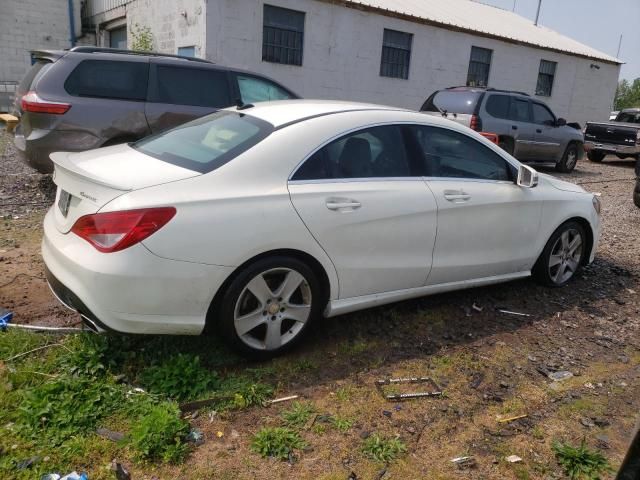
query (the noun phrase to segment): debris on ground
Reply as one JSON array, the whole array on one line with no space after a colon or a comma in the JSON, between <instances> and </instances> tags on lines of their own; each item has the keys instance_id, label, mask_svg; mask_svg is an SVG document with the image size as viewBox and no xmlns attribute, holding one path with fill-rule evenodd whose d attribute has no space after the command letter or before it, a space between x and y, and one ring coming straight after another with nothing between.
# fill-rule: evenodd
<instances>
[{"instance_id":1,"label":"debris on ground","mask_svg":"<svg viewBox=\"0 0 640 480\"><path fill-rule=\"evenodd\" d=\"M472 309L478 312L482 312L484 308L484 307L478 305L474 302L472 306Z\"/></svg>"},{"instance_id":2,"label":"debris on ground","mask_svg":"<svg viewBox=\"0 0 640 480\"><path fill-rule=\"evenodd\" d=\"M383 397L389 401L401 401L411 399L423 398L442 395L442 390L431 377L412 377L410 378L399 378L381 379L376 381L376 385ZM384 387L390 385L399 385L401 384L427 384L431 387L430 391L413 392L393 394L385 394Z\"/></svg>"},{"instance_id":3,"label":"debris on ground","mask_svg":"<svg viewBox=\"0 0 640 480\"><path fill-rule=\"evenodd\" d=\"M561 371L551 372L548 374L548 378L554 381L559 382L566 380L573 377L574 375L572 372L568 371L564 370L566 371Z\"/></svg>"},{"instance_id":4,"label":"debris on ground","mask_svg":"<svg viewBox=\"0 0 640 480\"><path fill-rule=\"evenodd\" d=\"M505 458L508 463L517 463L522 462L522 458L516 455L511 455Z\"/></svg>"},{"instance_id":5,"label":"debris on ground","mask_svg":"<svg viewBox=\"0 0 640 480\"><path fill-rule=\"evenodd\" d=\"M476 461L474 457L472 456L464 456L462 457L457 457L450 460L453 464L454 464L460 469L472 468L476 466Z\"/></svg>"},{"instance_id":6,"label":"debris on ground","mask_svg":"<svg viewBox=\"0 0 640 480\"><path fill-rule=\"evenodd\" d=\"M504 309L498 309L498 312L505 314L513 315L518 316L522 316L529 317L532 315L525 313L512 311Z\"/></svg>"},{"instance_id":7,"label":"debris on ground","mask_svg":"<svg viewBox=\"0 0 640 480\"><path fill-rule=\"evenodd\" d=\"M0 329L1 331L5 331L8 325L11 321L13 317L13 312L4 308L0 308Z\"/></svg>"},{"instance_id":8,"label":"debris on ground","mask_svg":"<svg viewBox=\"0 0 640 480\"><path fill-rule=\"evenodd\" d=\"M118 442L122 441L125 437L124 433L114 431L104 428L99 428L96 430L96 434L101 437L105 438L114 442Z\"/></svg>"},{"instance_id":9,"label":"debris on ground","mask_svg":"<svg viewBox=\"0 0 640 480\"><path fill-rule=\"evenodd\" d=\"M521 414L519 415L503 418L499 416L497 420L498 422L499 423L510 423L510 422L524 418L525 418L529 415L526 414Z\"/></svg>"},{"instance_id":10,"label":"debris on ground","mask_svg":"<svg viewBox=\"0 0 640 480\"><path fill-rule=\"evenodd\" d=\"M199 430L194 428L189 432L185 438L187 442L195 444L197 446L204 444L205 440L203 432ZM217 432L220 433L222 432ZM220 434L219 437L221 436Z\"/></svg>"},{"instance_id":11,"label":"debris on ground","mask_svg":"<svg viewBox=\"0 0 640 480\"><path fill-rule=\"evenodd\" d=\"M131 480L131 476L129 472L122 464L113 459L110 469L114 472L117 480Z\"/></svg>"},{"instance_id":12,"label":"debris on ground","mask_svg":"<svg viewBox=\"0 0 640 480\"><path fill-rule=\"evenodd\" d=\"M271 404L275 404L291 400L298 399L299 397L299 395L292 395L290 396L284 397L276 399L270 400L266 403Z\"/></svg>"},{"instance_id":13,"label":"debris on ground","mask_svg":"<svg viewBox=\"0 0 640 480\"><path fill-rule=\"evenodd\" d=\"M86 473L79 474L75 471L74 471L62 477L58 474L54 473L44 475L40 480L88 480L88 477Z\"/></svg>"}]
</instances>

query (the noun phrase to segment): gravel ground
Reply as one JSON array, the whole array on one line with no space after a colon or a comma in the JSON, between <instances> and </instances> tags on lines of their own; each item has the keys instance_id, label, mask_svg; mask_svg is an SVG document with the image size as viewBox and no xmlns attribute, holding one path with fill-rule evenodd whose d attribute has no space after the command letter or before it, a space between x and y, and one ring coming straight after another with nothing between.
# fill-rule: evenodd
<instances>
[{"instance_id":1,"label":"gravel ground","mask_svg":"<svg viewBox=\"0 0 640 480\"><path fill-rule=\"evenodd\" d=\"M603 233L595 262L562 289L546 289L527 279L500 285L428 297L327 320L319 334L311 336L304 346L273 365L308 365L308 372L280 385L278 394L298 393L322 411L336 411L355 420L350 433L304 433L313 448L294 465L264 461L249 451L249 440L257 425L278 423L278 411L257 409L232 415L212 423L203 415L193 423L203 430L208 441L194 453L188 463L189 478L211 478L215 472L233 472L232 478L347 478L351 470L361 478L374 478L380 468L364 461L355 446L372 431L402 438L408 446L407 460L388 466L385 478L561 478L551 450L552 441L565 438L577 444L584 437L590 447L602 450L615 466L622 460L640 410L640 305L638 301L640 266L639 210L632 204L633 163L612 157L599 164L581 161L574 172L557 176L582 185L588 190L601 193L603 208ZM45 284L39 250L42 216L54 197L49 177L35 174L18 162L7 134L0 136L0 214L3 218L3 233L0 239L0 305L14 310L16 322L69 326L79 318L56 304ZM423 375L433 376L446 389L446 399L413 402L382 416L392 406L380 399L372 385L376 378ZM449 461L453 456L474 455L478 466L461 473ZM567 369L575 376L566 382L551 382L546 375ZM496 423L496 416L524 413L528 417L503 424ZM508 465L503 458L514 453L525 459L521 465ZM165 467L159 478L177 478L182 471ZM345 404L335 397L337 390L355 392ZM498 312L499 308L525 313L529 316L504 315ZM150 473L143 467L135 467L140 476Z\"/></svg>"}]
</instances>

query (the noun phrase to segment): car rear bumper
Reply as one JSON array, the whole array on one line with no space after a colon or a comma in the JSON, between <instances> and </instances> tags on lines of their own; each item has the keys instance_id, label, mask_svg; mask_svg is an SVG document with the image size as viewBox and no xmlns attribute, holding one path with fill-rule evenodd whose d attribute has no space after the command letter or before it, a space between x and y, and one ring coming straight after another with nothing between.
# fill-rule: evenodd
<instances>
[{"instance_id":1,"label":"car rear bumper","mask_svg":"<svg viewBox=\"0 0 640 480\"><path fill-rule=\"evenodd\" d=\"M595 142L586 141L584 144L585 151L589 152L592 151L598 151L608 153L623 155L629 155L631 156L640 154L640 145L619 145Z\"/></svg>"},{"instance_id":2,"label":"car rear bumper","mask_svg":"<svg viewBox=\"0 0 640 480\"><path fill-rule=\"evenodd\" d=\"M42 173L53 173L53 164L49 157L50 154L57 151L70 151L74 152L87 150L99 147L103 141L99 138L87 132L77 131L64 131L40 129L33 129L26 137L19 125L14 136L14 144L21 160L31 167Z\"/></svg>"},{"instance_id":3,"label":"car rear bumper","mask_svg":"<svg viewBox=\"0 0 640 480\"><path fill-rule=\"evenodd\" d=\"M215 293L233 269L229 267L215 266L164 259L153 254L140 243L119 252L104 254L93 248L89 243L72 233L63 234L54 226L53 213L50 209L45 218L42 254L51 290L62 303L81 314L85 320L98 331L111 330L124 333L157 334L200 334L204 328L207 311Z\"/></svg>"}]
</instances>

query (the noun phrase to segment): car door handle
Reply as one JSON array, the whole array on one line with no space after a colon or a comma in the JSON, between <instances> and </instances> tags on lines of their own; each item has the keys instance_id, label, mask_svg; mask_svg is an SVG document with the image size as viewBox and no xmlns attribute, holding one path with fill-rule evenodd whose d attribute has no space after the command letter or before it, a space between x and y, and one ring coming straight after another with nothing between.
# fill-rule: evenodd
<instances>
[{"instance_id":1,"label":"car door handle","mask_svg":"<svg viewBox=\"0 0 640 480\"><path fill-rule=\"evenodd\" d=\"M361 207L361 203L357 201L352 199L340 198L328 198L325 204L328 209L333 210L354 210Z\"/></svg>"},{"instance_id":2,"label":"car door handle","mask_svg":"<svg viewBox=\"0 0 640 480\"><path fill-rule=\"evenodd\" d=\"M536 133L542 133L542 130L540 129L536 129Z\"/></svg>"},{"instance_id":3,"label":"car door handle","mask_svg":"<svg viewBox=\"0 0 640 480\"><path fill-rule=\"evenodd\" d=\"M518 130L518 126L516 125L512 125L512 130Z\"/></svg>"},{"instance_id":4,"label":"car door handle","mask_svg":"<svg viewBox=\"0 0 640 480\"><path fill-rule=\"evenodd\" d=\"M461 190L445 190L444 195L445 199L451 202L457 203L464 202L468 201L472 196Z\"/></svg>"}]
</instances>

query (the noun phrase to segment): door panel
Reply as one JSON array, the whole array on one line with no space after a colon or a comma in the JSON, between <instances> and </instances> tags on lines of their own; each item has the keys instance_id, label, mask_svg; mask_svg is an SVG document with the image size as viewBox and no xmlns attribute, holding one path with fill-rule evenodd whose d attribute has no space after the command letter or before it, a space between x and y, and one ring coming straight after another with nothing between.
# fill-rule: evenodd
<instances>
[{"instance_id":1,"label":"door panel","mask_svg":"<svg viewBox=\"0 0 640 480\"><path fill-rule=\"evenodd\" d=\"M515 146L514 156L520 160L528 160L532 159L534 150L533 146L535 139L535 126L531 122L531 116L530 101L521 98L512 97L510 102L509 117L511 124L511 131L516 141Z\"/></svg>"},{"instance_id":2,"label":"door panel","mask_svg":"<svg viewBox=\"0 0 640 480\"><path fill-rule=\"evenodd\" d=\"M535 160L547 161L554 160L559 156L562 142L562 137L560 134L560 129L556 126L556 118L546 106L540 103L532 102L532 114L536 129L535 142Z\"/></svg>"},{"instance_id":3,"label":"door panel","mask_svg":"<svg viewBox=\"0 0 640 480\"><path fill-rule=\"evenodd\" d=\"M436 232L436 220L437 212L435 198L421 178L336 181L309 183L290 182L289 189L294 207L313 235L332 260L338 273L340 285L340 298L346 298L423 286L429 273Z\"/></svg>"},{"instance_id":4,"label":"door panel","mask_svg":"<svg viewBox=\"0 0 640 480\"><path fill-rule=\"evenodd\" d=\"M533 246L538 231L541 214L542 202L537 199L533 189L522 188L510 182L503 182L461 179L430 179L426 181L435 196L438 208L438 232L428 284L433 285L525 271L531 267L535 253Z\"/></svg>"}]
</instances>

